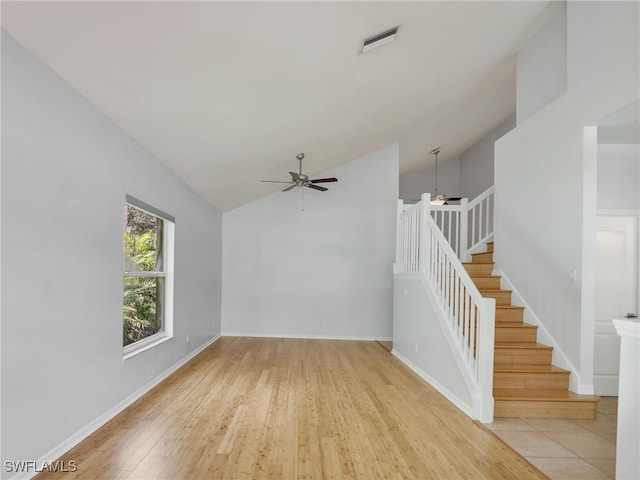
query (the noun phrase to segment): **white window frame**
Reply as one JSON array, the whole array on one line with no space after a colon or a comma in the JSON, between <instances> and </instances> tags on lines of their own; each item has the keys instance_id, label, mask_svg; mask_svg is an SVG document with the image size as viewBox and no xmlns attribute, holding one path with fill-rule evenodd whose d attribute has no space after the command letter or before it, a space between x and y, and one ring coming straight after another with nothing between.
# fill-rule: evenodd
<instances>
[{"instance_id":1,"label":"white window frame","mask_svg":"<svg viewBox=\"0 0 640 480\"><path fill-rule=\"evenodd\" d=\"M130 195L126 195L125 206L131 206L163 220L163 229L162 248L164 271L160 272L148 271L139 271L133 272L123 271L123 278L130 276L142 277L146 276L153 277L164 277L163 316L163 330L123 347L123 360L130 358L173 338L173 302L174 280L174 251L175 229L175 218Z\"/></svg>"}]
</instances>

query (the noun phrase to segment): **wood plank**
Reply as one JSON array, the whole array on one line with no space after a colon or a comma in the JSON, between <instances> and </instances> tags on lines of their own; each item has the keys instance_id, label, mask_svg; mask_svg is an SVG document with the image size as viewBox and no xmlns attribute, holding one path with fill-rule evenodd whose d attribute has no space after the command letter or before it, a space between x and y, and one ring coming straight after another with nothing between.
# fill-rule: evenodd
<instances>
[{"instance_id":1,"label":"wood plank","mask_svg":"<svg viewBox=\"0 0 640 480\"><path fill-rule=\"evenodd\" d=\"M569 391L549 390L526 390L494 389L494 416L498 418L505 417L540 418L558 418L591 419L596 418L599 397L593 396L579 395Z\"/></svg>"},{"instance_id":2,"label":"wood plank","mask_svg":"<svg viewBox=\"0 0 640 480\"><path fill-rule=\"evenodd\" d=\"M78 462L78 472L39 474L38 480L54 478L193 479L369 478L410 479L443 478L541 479L546 477L497 438L477 425L376 342L223 337L134 404L61 458Z\"/></svg>"},{"instance_id":3,"label":"wood plank","mask_svg":"<svg viewBox=\"0 0 640 480\"><path fill-rule=\"evenodd\" d=\"M524 307L518 306L500 306L496 305L496 323L523 323L524 313Z\"/></svg>"},{"instance_id":4,"label":"wood plank","mask_svg":"<svg viewBox=\"0 0 640 480\"><path fill-rule=\"evenodd\" d=\"M492 298L496 300L496 306L510 306L511 304L512 291L508 290L501 290L483 289L479 289L482 296L486 298Z\"/></svg>"},{"instance_id":5,"label":"wood plank","mask_svg":"<svg viewBox=\"0 0 640 480\"><path fill-rule=\"evenodd\" d=\"M481 252L477 253L472 253L471 255L473 264L474 263L482 263L493 262L493 252Z\"/></svg>"},{"instance_id":6,"label":"wood plank","mask_svg":"<svg viewBox=\"0 0 640 480\"><path fill-rule=\"evenodd\" d=\"M489 276L474 276L472 279L474 283L479 290L484 289L499 290L501 286L501 276L496 276L491 275Z\"/></svg>"},{"instance_id":7,"label":"wood plank","mask_svg":"<svg viewBox=\"0 0 640 480\"><path fill-rule=\"evenodd\" d=\"M508 344L495 344L494 364L551 364L552 354L552 347L541 344L529 344L531 343L521 344L512 343Z\"/></svg>"},{"instance_id":8,"label":"wood plank","mask_svg":"<svg viewBox=\"0 0 640 480\"><path fill-rule=\"evenodd\" d=\"M568 390L570 372L552 365L496 365L494 369L494 389L517 389L540 390Z\"/></svg>"},{"instance_id":9,"label":"wood plank","mask_svg":"<svg viewBox=\"0 0 640 480\"><path fill-rule=\"evenodd\" d=\"M472 278L475 276L491 276L494 268L495 263L483 263L463 262L464 267Z\"/></svg>"},{"instance_id":10,"label":"wood plank","mask_svg":"<svg viewBox=\"0 0 640 480\"><path fill-rule=\"evenodd\" d=\"M536 344L537 340L537 326L528 324L515 324L504 323L495 325L495 344L527 343Z\"/></svg>"}]
</instances>

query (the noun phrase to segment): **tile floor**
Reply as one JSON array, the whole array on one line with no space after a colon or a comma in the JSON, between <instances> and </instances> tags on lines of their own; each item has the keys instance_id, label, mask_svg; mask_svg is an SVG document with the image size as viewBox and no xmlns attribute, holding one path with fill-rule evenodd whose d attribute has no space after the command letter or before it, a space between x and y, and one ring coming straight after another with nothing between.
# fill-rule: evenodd
<instances>
[{"instance_id":1,"label":"tile floor","mask_svg":"<svg viewBox=\"0 0 640 480\"><path fill-rule=\"evenodd\" d=\"M615 479L615 465L617 418L617 397L600 397L597 419L591 420L540 419L521 418L495 419L493 423L484 425L500 438L534 465L552 480L577 479L583 480L598 479Z\"/></svg>"}]
</instances>

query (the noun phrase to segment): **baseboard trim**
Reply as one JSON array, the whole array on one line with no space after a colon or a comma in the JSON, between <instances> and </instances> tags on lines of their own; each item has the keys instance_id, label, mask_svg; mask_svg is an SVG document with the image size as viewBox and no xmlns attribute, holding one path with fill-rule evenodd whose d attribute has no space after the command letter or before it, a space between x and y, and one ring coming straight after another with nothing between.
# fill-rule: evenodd
<instances>
[{"instance_id":1,"label":"baseboard trim","mask_svg":"<svg viewBox=\"0 0 640 480\"><path fill-rule=\"evenodd\" d=\"M221 338L221 335L217 335L203 344L146 384L131 394L116 405L95 419L42 456L36 461L36 465L50 464L58 459L72 448L74 447L131 405L149 391L191 360L209 346ZM18 473L10 478L10 480L27 480L31 479L40 472L34 471L30 472Z\"/></svg>"},{"instance_id":2,"label":"baseboard trim","mask_svg":"<svg viewBox=\"0 0 640 480\"><path fill-rule=\"evenodd\" d=\"M357 336L324 335L294 334L286 334L282 333L276 334L239 332L223 332L221 337L237 337L260 338L283 338L296 339L337 340L360 341L392 341L394 337L379 337Z\"/></svg>"},{"instance_id":3,"label":"baseboard trim","mask_svg":"<svg viewBox=\"0 0 640 480\"><path fill-rule=\"evenodd\" d=\"M396 350L392 349L391 353L423 380L433 387L448 400L469 417L473 419L472 410L472 406L466 404L453 394L446 388L434 379L423 370L414 364Z\"/></svg>"}]
</instances>

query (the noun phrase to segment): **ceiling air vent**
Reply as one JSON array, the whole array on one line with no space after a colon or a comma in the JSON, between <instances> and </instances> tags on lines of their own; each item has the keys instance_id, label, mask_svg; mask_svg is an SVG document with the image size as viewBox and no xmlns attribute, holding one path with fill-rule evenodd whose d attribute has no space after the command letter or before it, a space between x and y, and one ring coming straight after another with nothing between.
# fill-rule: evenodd
<instances>
[{"instance_id":1,"label":"ceiling air vent","mask_svg":"<svg viewBox=\"0 0 640 480\"><path fill-rule=\"evenodd\" d=\"M396 26L392 28L378 34L369 37L364 39L361 51L361 53L366 53L373 49L387 44L394 40L398 32L399 26Z\"/></svg>"}]
</instances>

